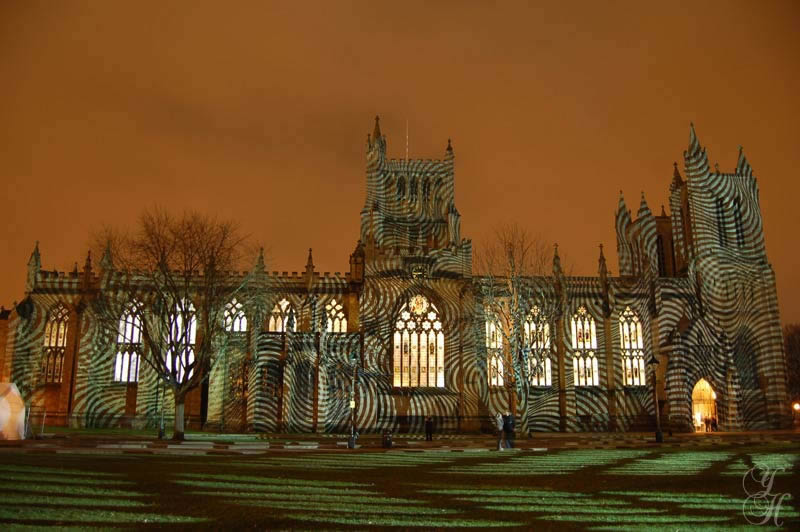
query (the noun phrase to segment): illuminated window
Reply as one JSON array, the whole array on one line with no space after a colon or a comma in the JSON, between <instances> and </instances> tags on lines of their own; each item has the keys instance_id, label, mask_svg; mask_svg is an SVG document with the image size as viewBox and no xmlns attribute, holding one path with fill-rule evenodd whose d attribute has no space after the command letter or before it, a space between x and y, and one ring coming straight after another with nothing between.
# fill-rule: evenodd
<instances>
[{"instance_id":1,"label":"illuminated window","mask_svg":"<svg viewBox=\"0 0 800 532\"><path fill-rule=\"evenodd\" d=\"M247 332L247 319L244 310L243 305L234 298L232 301L227 304L224 313L224 320L225 330L231 332Z\"/></svg>"},{"instance_id":2,"label":"illuminated window","mask_svg":"<svg viewBox=\"0 0 800 532\"><path fill-rule=\"evenodd\" d=\"M45 327L42 366L42 373L45 383L50 384L62 383L62 371L67 339L67 334L69 315L69 310L61 303L59 303L51 309Z\"/></svg>"},{"instance_id":3,"label":"illuminated window","mask_svg":"<svg viewBox=\"0 0 800 532\"><path fill-rule=\"evenodd\" d=\"M139 379L140 357L142 344L141 317L142 308L138 302L133 301L124 312L119 321L113 381L125 383L136 383Z\"/></svg>"},{"instance_id":4,"label":"illuminated window","mask_svg":"<svg viewBox=\"0 0 800 532\"><path fill-rule=\"evenodd\" d=\"M581 306L571 320L574 380L574 386L599 386L598 362L595 353L597 346L595 320L588 313L585 307Z\"/></svg>"},{"instance_id":5,"label":"illuminated window","mask_svg":"<svg viewBox=\"0 0 800 532\"><path fill-rule=\"evenodd\" d=\"M195 359L196 325L196 313L192 302L184 301L177 305L169 317L169 334L167 340L166 369L179 383L187 382L194 374L193 366Z\"/></svg>"},{"instance_id":6,"label":"illuminated window","mask_svg":"<svg viewBox=\"0 0 800 532\"><path fill-rule=\"evenodd\" d=\"M325 310L327 314L327 332L340 333L347 332L347 320L344 313L343 306L334 299L333 298L326 306Z\"/></svg>"},{"instance_id":7,"label":"illuminated window","mask_svg":"<svg viewBox=\"0 0 800 532\"><path fill-rule=\"evenodd\" d=\"M423 295L415 295L405 304L397 317L393 339L393 383L395 387L444 387L444 338L440 317L437 309Z\"/></svg>"},{"instance_id":8,"label":"illuminated window","mask_svg":"<svg viewBox=\"0 0 800 532\"><path fill-rule=\"evenodd\" d=\"M504 386L504 363L502 331L494 319L487 319L485 324L486 330L487 363L488 381L490 386Z\"/></svg>"},{"instance_id":9,"label":"illuminated window","mask_svg":"<svg viewBox=\"0 0 800 532\"><path fill-rule=\"evenodd\" d=\"M277 303L273 309L268 324L268 332L296 332L296 323L294 310L289 302L284 298Z\"/></svg>"},{"instance_id":10,"label":"illuminated window","mask_svg":"<svg viewBox=\"0 0 800 532\"><path fill-rule=\"evenodd\" d=\"M643 348L642 326L638 317L628 306L620 317L619 327L620 329L620 336L623 364L623 377L624 385L629 386L642 386L646 385L646 378Z\"/></svg>"},{"instance_id":11,"label":"illuminated window","mask_svg":"<svg viewBox=\"0 0 800 532\"><path fill-rule=\"evenodd\" d=\"M538 306L533 306L524 323L524 346L530 350L528 357L528 373L531 386L552 386L551 340L549 324L545 316L540 310Z\"/></svg>"}]
</instances>

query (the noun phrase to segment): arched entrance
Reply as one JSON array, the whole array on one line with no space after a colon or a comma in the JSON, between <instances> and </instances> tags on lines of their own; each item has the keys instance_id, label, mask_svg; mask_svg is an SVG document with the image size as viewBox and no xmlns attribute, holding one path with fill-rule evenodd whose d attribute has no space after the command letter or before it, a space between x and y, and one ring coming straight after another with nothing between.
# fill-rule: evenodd
<instances>
[{"instance_id":1,"label":"arched entrance","mask_svg":"<svg viewBox=\"0 0 800 532\"><path fill-rule=\"evenodd\" d=\"M716 394L713 390L709 382L701 378L694 387L692 394L692 421L696 432L706 432L710 430L712 426L717 424Z\"/></svg>"}]
</instances>

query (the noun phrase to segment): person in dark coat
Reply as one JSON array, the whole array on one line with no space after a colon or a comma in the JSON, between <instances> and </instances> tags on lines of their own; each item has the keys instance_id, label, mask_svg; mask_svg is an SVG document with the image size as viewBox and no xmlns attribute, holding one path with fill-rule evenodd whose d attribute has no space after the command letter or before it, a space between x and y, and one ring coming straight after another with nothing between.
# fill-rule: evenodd
<instances>
[{"instance_id":1,"label":"person in dark coat","mask_svg":"<svg viewBox=\"0 0 800 532\"><path fill-rule=\"evenodd\" d=\"M514 417L511 413L507 411L503 418L503 430L505 434L506 447L510 449L514 447L515 427L515 422Z\"/></svg>"},{"instance_id":2,"label":"person in dark coat","mask_svg":"<svg viewBox=\"0 0 800 532\"><path fill-rule=\"evenodd\" d=\"M497 451L503 451L504 431L504 417L499 411L495 418L495 426L497 433L498 437L497 442Z\"/></svg>"},{"instance_id":3,"label":"person in dark coat","mask_svg":"<svg viewBox=\"0 0 800 532\"><path fill-rule=\"evenodd\" d=\"M431 416L427 416L425 420L425 427L426 441L432 441L433 429L433 420Z\"/></svg>"}]
</instances>

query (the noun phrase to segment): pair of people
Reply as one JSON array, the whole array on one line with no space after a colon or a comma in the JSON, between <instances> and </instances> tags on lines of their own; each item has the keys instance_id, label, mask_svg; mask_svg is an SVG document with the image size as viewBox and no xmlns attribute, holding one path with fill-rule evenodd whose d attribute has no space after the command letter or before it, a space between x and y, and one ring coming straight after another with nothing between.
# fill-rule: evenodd
<instances>
[{"instance_id":1,"label":"pair of people","mask_svg":"<svg viewBox=\"0 0 800 532\"><path fill-rule=\"evenodd\" d=\"M510 412L506 411L505 414L497 413L495 420L498 435L497 450L501 451L505 448L513 449L515 425L514 417Z\"/></svg>"}]
</instances>

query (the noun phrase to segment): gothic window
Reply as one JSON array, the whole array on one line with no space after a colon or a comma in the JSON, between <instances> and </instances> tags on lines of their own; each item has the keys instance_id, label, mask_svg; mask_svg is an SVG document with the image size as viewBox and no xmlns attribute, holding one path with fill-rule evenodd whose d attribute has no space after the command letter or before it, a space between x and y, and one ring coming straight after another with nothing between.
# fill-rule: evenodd
<instances>
[{"instance_id":1,"label":"gothic window","mask_svg":"<svg viewBox=\"0 0 800 532\"><path fill-rule=\"evenodd\" d=\"M494 319L490 318L485 322L486 332L487 364L488 380L490 386L504 386L504 366L502 330Z\"/></svg>"},{"instance_id":2,"label":"gothic window","mask_svg":"<svg viewBox=\"0 0 800 532\"><path fill-rule=\"evenodd\" d=\"M327 315L327 332L340 333L347 332L347 322L342 305L333 298L325 307L325 311Z\"/></svg>"},{"instance_id":3,"label":"gothic window","mask_svg":"<svg viewBox=\"0 0 800 532\"><path fill-rule=\"evenodd\" d=\"M724 200L719 197L716 201L716 214L717 218L718 240L720 246L727 246L727 230L725 216L725 211Z\"/></svg>"},{"instance_id":4,"label":"gothic window","mask_svg":"<svg viewBox=\"0 0 800 532\"><path fill-rule=\"evenodd\" d=\"M574 380L574 386L599 386L598 362L595 354L597 347L595 319L588 313L585 307L581 306L571 320Z\"/></svg>"},{"instance_id":5,"label":"gothic window","mask_svg":"<svg viewBox=\"0 0 800 532\"><path fill-rule=\"evenodd\" d=\"M140 357L142 345L141 315L142 309L140 303L133 301L122 314L119 321L114 369L113 382L136 383L139 379Z\"/></svg>"},{"instance_id":6,"label":"gothic window","mask_svg":"<svg viewBox=\"0 0 800 532\"><path fill-rule=\"evenodd\" d=\"M247 319L244 310L243 305L234 298L226 305L223 318L224 318L224 326L226 331L238 333L239 332L247 332Z\"/></svg>"},{"instance_id":7,"label":"gothic window","mask_svg":"<svg viewBox=\"0 0 800 532\"><path fill-rule=\"evenodd\" d=\"M59 303L50 310L47 321L45 325L42 366L42 373L45 383L50 384L57 384L62 382L62 372L66 346L69 315L69 310L61 303Z\"/></svg>"},{"instance_id":8,"label":"gothic window","mask_svg":"<svg viewBox=\"0 0 800 532\"><path fill-rule=\"evenodd\" d=\"M528 372L530 383L534 386L552 386L551 340L549 324L545 316L537 306L533 306L524 322L523 339L525 347L530 350L528 357Z\"/></svg>"},{"instance_id":9,"label":"gothic window","mask_svg":"<svg viewBox=\"0 0 800 532\"><path fill-rule=\"evenodd\" d=\"M734 199L734 217L735 231L737 243L737 247L744 247L744 231L742 223L741 208L741 203L738 197Z\"/></svg>"},{"instance_id":10,"label":"gothic window","mask_svg":"<svg viewBox=\"0 0 800 532\"><path fill-rule=\"evenodd\" d=\"M416 176L412 176L409 181L409 199L411 202L415 202L417 198L417 180Z\"/></svg>"},{"instance_id":11,"label":"gothic window","mask_svg":"<svg viewBox=\"0 0 800 532\"><path fill-rule=\"evenodd\" d=\"M194 306L191 302L185 300L176 305L169 317L169 331L167 340L166 369L179 383L185 382L191 378L194 372L193 367L195 356L196 328L196 314Z\"/></svg>"},{"instance_id":12,"label":"gothic window","mask_svg":"<svg viewBox=\"0 0 800 532\"><path fill-rule=\"evenodd\" d=\"M396 196L397 200L402 200L405 196L405 180L403 176L399 176L397 180L396 189Z\"/></svg>"},{"instance_id":13,"label":"gothic window","mask_svg":"<svg viewBox=\"0 0 800 532\"><path fill-rule=\"evenodd\" d=\"M430 181L428 178L424 178L423 181L422 188L423 200L427 203L430 199Z\"/></svg>"},{"instance_id":14,"label":"gothic window","mask_svg":"<svg viewBox=\"0 0 800 532\"><path fill-rule=\"evenodd\" d=\"M444 387L444 337L441 320L437 309L424 295L415 295L403 306L396 320L393 342L393 386L402 388L417 387Z\"/></svg>"},{"instance_id":15,"label":"gothic window","mask_svg":"<svg viewBox=\"0 0 800 532\"><path fill-rule=\"evenodd\" d=\"M268 332L296 332L296 322L294 310L289 302L283 297L275 306L272 311L268 324Z\"/></svg>"},{"instance_id":16,"label":"gothic window","mask_svg":"<svg viewBox=\"0 0 800 532\"><path fill-rule=\"evenodd\" d=\"M620 317L619 323L621 348L623 363L623 377L624 385L629 386L645 386L646 382L645 363L644 358L642 328L641 323L637 315L628 306Z\"/></svg>"}]
</instances>

